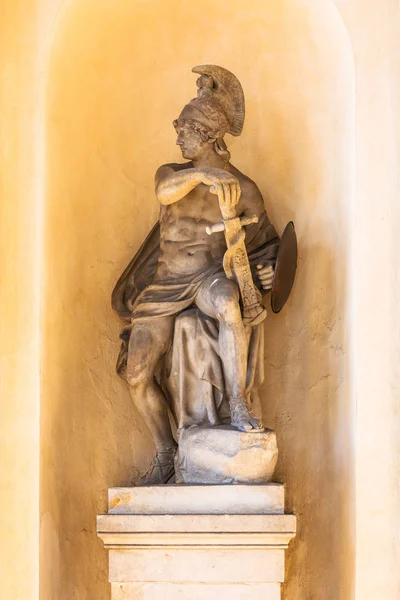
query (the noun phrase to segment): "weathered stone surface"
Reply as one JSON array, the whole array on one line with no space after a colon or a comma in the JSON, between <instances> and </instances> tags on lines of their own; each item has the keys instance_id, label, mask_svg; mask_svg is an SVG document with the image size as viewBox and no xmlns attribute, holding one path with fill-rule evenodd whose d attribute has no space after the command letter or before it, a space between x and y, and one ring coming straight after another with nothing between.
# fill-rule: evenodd
<instances>
[{"instance_id":1,"label":"weathered stone surface","mask_svg":"<svg viewBox=\"0 0 400 600\"><path fill-rule=\"evenodd\" d=\"M207 515L146 515L129 514L125 515L99 515L97 521L97 532L103 541L106 548L113 549L117 548L129 550L135 548L149 549L161 547L169 551L173 548L208 548L215 547L228 549L233 546L237 549L254 548L286 549L296 530L296 518L292 515L227 515L223 514Z\"/></svg>"},{"instance_id":2,"label":"weathered stone surface","mask_svg":"<svg viewBox=\"0 0 400 600\"><path fill-rule=\"evenodd\" d=\"M112 600L223 600L280 600L280 585L284 580L284 553L296 531L295 516L283 514L284 487L278 484L256 485L236 485L168 485L151 487L117 488L109 490L109 514L97 516L97 531L109 553L109 579L111 583ZM202 507L207 514L198 514Z\"/></svg>"},{"instance_id":3,"label":"weathered stone surface","mask_svg":"<svg viewBox=\"0 0 400 600\"><path fill-rule=\"evenodd\" d=\"M280 586L278 583L228 584L189 584L179 583L175 584L167 583L112 583L112 600L203 600L206 598L217 598L220 600L280 600L281 596L280 591Z\"/></svg>"},{"instance_id":4,"label":"weathered stone surface","mask_svg":"<svg viewBox=\"0 0 400 600\"><path fill-rule=\"evenodd\" d=\"M245 582L250 583L279 583L284 581L284 549L269 547L256 547L250 546L237 548L233 539L230 546L190 546L186 547L178 546L150 546L109 549L109 578L111 582L129 582L188 583L241 584Z\"/></svg>"},{"instance_id":5,"label":"weathered stone surface","mask_svg":"<svg viewBox=\"0 0 400 600\"><path fill-rule=\"evenodd\" d=\"M278 456L278 451L275 431L267 430L261 432L247 433L241 432L230 426L224 426L214 427L205 426L201 427L191 427L181 432L179 440L179 448L175 461L176 483L200 483L205 484L266 483L271 482Z\"/></svg>"},{"instance_id":6,"label":"weathered stone surface","mask_svg":"<svg viewBox=\"0 0 400 600\"><path fill-rule=\"evenodd\" d=\"M271 534L274 538L283 534L294 534L296 530L296 516L286 514L226 514L220 515L212 514L171 514L157 515L151 514L141 515L130 513L132 514L109 514L97 516L97 532L107 546L112 544L112 536L119 535L125 539L131 536L140 535L144 533L150 535L154 533L161 534L189 534L193 535L206 532L213 534L235 534L236 541L238 534Z\"/></svg>"},{"instance_id":7,"label":"weathered stone surface","mask_svg":"<svg viewBox=\"0 0 400 600\"><path fill-rule=\"evenodd\" d=\"M155 515L216 515L220 514L227 515L284 514L284 486L280 484L256 485L243 485L233 486L224 485L214 485L211 490L209 485L170 485L109 489L108 511L110 515L114 514Z\"/></svg>"}]
</instances>

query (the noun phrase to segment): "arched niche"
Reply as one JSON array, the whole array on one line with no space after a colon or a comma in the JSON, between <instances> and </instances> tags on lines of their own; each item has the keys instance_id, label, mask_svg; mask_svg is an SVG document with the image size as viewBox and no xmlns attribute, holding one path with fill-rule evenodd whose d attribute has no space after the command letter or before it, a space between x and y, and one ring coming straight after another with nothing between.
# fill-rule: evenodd
<instances>
[{"instance_id":1,"label":"arched niche","mask_svg":"<svg viewBox=\"0 0 400 600\"><path fill-rule=\"evenodd\" d=\"M191 67L197 64L218 63L232 70L242 82L247 99L247 118L243 136L230 144L234 163L260 185L271 218L280 232L288 219L296 221L301 255L294 293L281 316L271 316L266 325L266 378L262 393L266 424L277 429L280 451L278 476L287 485L287 508L299 515L299 534L289 553L286 598L296 600L308 597L347 598L352 576L351 539L351 409L347 378L346 294L349 247L349 213L352 200L353 86L352 55L344 28L331 2L308 0L203 1L200 5L176 0L92 2L71 1L63 5L53 32L47 75L46 146L45 269L43 351L42 454L42 547L47 550L42 569L42 599L106 600L109 596L106 555L95 535L94 515L104 511L107 487L129 484L133 468L144 469L153 449L146 427L133 407L126 387L113 372L121 323L110 308L110 292L116 280L157 217L158 209L153 190L154 171L161 163L180 159L171 123L195 90Z\"/></svg>"}]
</instances>

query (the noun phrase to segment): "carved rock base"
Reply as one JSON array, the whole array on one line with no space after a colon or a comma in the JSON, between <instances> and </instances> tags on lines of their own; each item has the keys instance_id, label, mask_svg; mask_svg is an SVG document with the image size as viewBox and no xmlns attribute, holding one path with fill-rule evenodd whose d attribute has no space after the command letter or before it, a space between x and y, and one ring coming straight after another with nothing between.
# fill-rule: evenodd
<instances>
[{"instance_id":1,"label":"carved rock base","mask_svg":"<svg viewBox=\"0 0 400 600\"><path fill-rule=\"evenodd\" d=\"M220 484L241 483L256 483L261 484L271 482L278 456L278 451L275 431L268 430L256 433L243 433L230 426L194 426L181 431L179 439L179 449L175 460L176 483Z\"/></svg>"},{"instance_id":2,"label":"carved rock base","mask_svg":"<svg viewBox=\"0 0 400 600\"><path fill-rule=\"evenodd\" d=\"M295 533L295 516L283 514L284 506L283 486L274 484L262 486L251 485L219 486L162 486L143 488L120 488L109 491L109 514L98 516L97 531L109 553L109 576L112 592L112 600L251 600L281 600L280 584L284 581L284 552ZM212 514L198 514L200 506L206 498L206 507Z\"/></svg>"}]
</instances>

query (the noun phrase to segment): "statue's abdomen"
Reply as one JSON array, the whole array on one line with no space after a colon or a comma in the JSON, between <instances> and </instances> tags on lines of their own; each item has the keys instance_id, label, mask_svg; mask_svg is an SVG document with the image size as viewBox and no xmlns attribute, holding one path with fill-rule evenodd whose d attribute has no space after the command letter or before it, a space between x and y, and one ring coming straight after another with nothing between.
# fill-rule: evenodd
<instances>
[{"instance_id":1,"label":"statue's abdomen","mask_svg":"<svg viewBox=\"0 0 400 600\"><path fill-rule=\"evenodd\" d=\"M162 207L160 218L160 251L159 265L157 272L158 277L163 278L169 274L196 274L221 263L226 246L223 234L209 236L206 232L206 227L213 224L221 219L218 203L215 199L210 207L210 202L205 203L201 198L193 198L194 203L190 206L189 197L173 205Z\"/></svg>"}]
</instances>

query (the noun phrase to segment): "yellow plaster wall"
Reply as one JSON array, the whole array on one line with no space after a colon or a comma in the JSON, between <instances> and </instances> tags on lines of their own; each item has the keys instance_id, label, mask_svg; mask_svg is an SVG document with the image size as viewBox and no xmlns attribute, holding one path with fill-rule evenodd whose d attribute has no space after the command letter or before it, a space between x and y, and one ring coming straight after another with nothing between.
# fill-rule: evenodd
<instances>
[{"instance_id":1,"label":"yellow plaster wall","mask_svg":"<svg viewBox=\"0 0 400 600\"><path fill-rule=\"evenodd\" d=\"M39 428L40 305L43 313L44 360L42 371L42 466L41 563L42 599L108 599L106 555L94 535L94 514L104 510L106 487L128 482L131 467L144 469L152 447L147 433L111 367L117 350L118 319L109 310L109 293L117 276L156 217L157 209L152 190L153 171L159 163L177 156L170 121L193 91L194 81L189 72L193 64L214 60L232 69L243 81L249 105L245 134L231 145L235 162L257 180L268 201L271 216L281 229L286 220L295 217L301 246L299 272L295 292L285 312L267 322L266 379L263 396L268 422L279 431L281 454L278 475L287 481L288 507L300 516L300 533L288 559L286 599L353 598L353 560L357 600L397 600L400 592L399 564L398 307L398 181L399 8L396 0L335 0L352 40L356 62L356 197L352 203L351 168L351 60L343 27L327 2L310 1L203 3L203 8L183 2L105 2L47 0L2 2L0 26L0 312L0 400L1 598L31 600L38 598ZM43 184L47 183L44 291L40 299ZM47 133L47 155L42 145L45 116ZM47 108L44 115L45 77L48 83ZM349 345L351 349L351 379L347 370ZM350 256L348 250L348 223L352 229ZM356 521L355 549L350 542Z\"/></svg>"},{"instance_id":2,"label":"yellow plaster wall","mask_svg":"<svg viewBox=\"0 0 400 600\"><path fill-rule=\"evenodd\" d=\"M158 164L179 158L171 123L195 89L191 66L211 61L233 70L243 83L247 100L247 119L243 136L231 143L233 162L256 180L265 196L270 215L280 231L289 218L297 223L300 246L299 272L293 297L283 314L267 322L266 377L263 396L267 424L277 428L281 451L278 475L287 482L288 507L299 515L299 535L288 559L286 599L350 599L352 563L351 550L351 409L347 384L346 288L348 257L348 210L351 203L352 99L352 58L344 28L329 2L282 0L231 2L204 0L201 6L177 0L94 2L80 0L64 4L54 28L47 87L47 172L44 323L44 369L42 407L42 545L46 553L42 566L42 600L107 600L107 556L95 536L95 514L104 511L106 488L129 483L133 468L144 470L152 450L149 434L133 406L126 388L113 372L121 324L109 306L112 286L157 217L158 209L153 190L153 176Z\"/></svg>"},{"instance_id":3,"label":"yellow plaster wall","mask_svg":"<svg viewBox=\"0 0 400 600\"><path fill-rule=\"evenodd\" d=\"M0 513L0 597L6 600L34 600L38 597L39 499L39 331L38 248L40 244L36 213L37 190L35 148L32 142L36 134L35 121L37 107L35 93L37 7L34 1L29 7L1 1L0 38L0 288L0 500L2 509Z\"/></svg>"},{"instance_id":4,"label":"yellow plaster wall","mask_svg":"<svg viewBox=\"0 0 400 600\"><path fill-rule=\"evenodd\" d=\"M338 0L338 5L353 43L356 66L356 193L352 269L352 315L354 391L356 403L355 440L356 542L356 600L395 600L400 597L400 394L400 315L399 311L400 275L400 182L399 173L400 139L399 105L400 101L400 6L396 0L377 2L361 0Z\"/></svg>"}]
</instances>

